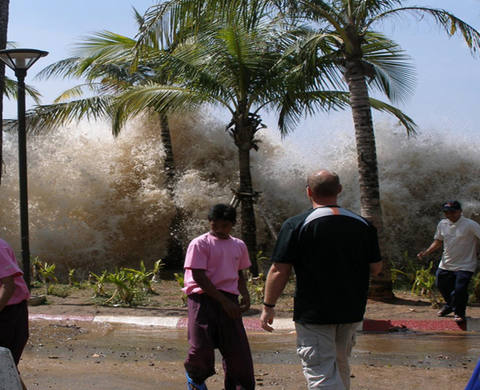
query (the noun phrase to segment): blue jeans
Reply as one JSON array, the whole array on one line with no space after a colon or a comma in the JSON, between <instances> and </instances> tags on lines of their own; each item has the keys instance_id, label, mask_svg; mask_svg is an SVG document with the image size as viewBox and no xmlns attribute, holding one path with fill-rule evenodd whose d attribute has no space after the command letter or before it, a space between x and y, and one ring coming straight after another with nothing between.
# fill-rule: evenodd
<instances>
[{"instance_id":1,"label":"blue jeans","mask_svg":"<svg viewBox=\"0 0 480 390\"><path fill-rule=\"evenodd\" d=\"M466 313L466 308L468 301L468 289L469 283L473 275L473 272L465 271L449 271L438 268L436 276L436 284L446 303L446 307L452 310L458 316L464 317Z\"/></svg>"}]
</instances>

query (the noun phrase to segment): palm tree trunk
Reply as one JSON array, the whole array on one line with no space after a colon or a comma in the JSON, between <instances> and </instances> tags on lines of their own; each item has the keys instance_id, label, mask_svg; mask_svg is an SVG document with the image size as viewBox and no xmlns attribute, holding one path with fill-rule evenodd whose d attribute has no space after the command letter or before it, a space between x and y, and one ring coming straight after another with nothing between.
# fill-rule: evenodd
<instances>
[{"instance_id":1,"label":"palm tree trunk","mask_svg":"<svg viewBox=\"0 0 480 390\"><path fill-rule=\"evenodd\" d=\"M373 223L377 229L383 261L383 266L380 274L372 278L369 293L369 297L373 299L384 300L393 298L393 288L390 270L386 254L386 246L382 212L380 201L378 166L372 116L367 86L361 63L356 63L347 67L346 77L349 89L355 130L359 176L361 204L361 214Z\"/></svg>"},{"instance_id":2,"label":"palm tree trunk","mask_svg":"<svg viewBox=\"0 0 480 390\"><path fill-rule=\"evenodd\" d=\"M242 221L241 230L242 238L248 248L250 259L252 264L250 270L254 276L258 276L258 265L256 259L257 253L256 226L253 193L253 189L250 166L250 149L239 147L240 184L241 214Z\"/></svg>"},{"instance_id":3,"label":"palm tree trunk","mask_svg":"<svg viewBox=\"0 0 480 390\"><path fill-rule=\"evenodd\" d=\"M184 253L183 253L181 224L182 218L181 210L175 205L175 214L170 223L169 230L170 234L168 242L167 255L164 260L165 268L171 270L181 270L183 267ZM161 135L161 139L165 150L164 167L167 177L166 182L168 193L172 200L174 199L174 188L176 176L176 172L170 131L168 117L165 113L160 113L159 116Z\"/></svg>"},{"instance_id":4,"label":"palm tree trunk","mask_svg":"<svg viewBox=\"0 0 480 390\"><path fill-rule=\"evenodd\" d=\"M168 117L166 114L160 112L159 117L161 136L162 143L164 147L165 156L164 161L164 169L168 178L166 182L168 191L173 195L173 189L175 182L175 177L176 175L174 159L173 150L170 131Z\"/></svg>"},{"instance_id":5,"label":"palm tree trunk","mask_svg":"<svg viewBox=\"0 0 480 390\"><path fill-rule=\"evenodd\" d=\"M0 184L1 184L3 168L3 106L4 84L5 66L2 61L0 64ZM9 14L9 0L0 0L0 49L5 49L7 41L8 22Z\"/></svg>"}]
</instances>

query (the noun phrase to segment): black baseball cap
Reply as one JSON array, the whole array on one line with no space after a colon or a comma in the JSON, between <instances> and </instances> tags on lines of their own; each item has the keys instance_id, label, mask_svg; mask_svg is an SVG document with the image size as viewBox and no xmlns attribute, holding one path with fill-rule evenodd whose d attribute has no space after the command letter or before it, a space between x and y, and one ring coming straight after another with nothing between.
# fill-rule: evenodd
<instances>
[{"instance_id":1,"label":"black baseball cap","mask_svg":"<svg viewBox=\"0 0 480 390\"><path fill-rule=\"evenodd\" d=\"M458 201L454 200L446 202L445 202L442 207L442 211L453 211L462 209L461 205Z\"/></svg>"}]
</instances>

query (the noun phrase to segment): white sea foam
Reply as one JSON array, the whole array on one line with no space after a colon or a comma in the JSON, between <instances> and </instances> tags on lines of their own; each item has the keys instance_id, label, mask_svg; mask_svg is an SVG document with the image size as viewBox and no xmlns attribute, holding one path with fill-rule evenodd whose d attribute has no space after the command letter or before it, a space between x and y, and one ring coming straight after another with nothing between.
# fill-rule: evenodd
<instances>
[{"instance_id":1,"label":"white sea foam","mask_svg":"<svg viewBox=\"0 0 480 390\"><path fill-rule=\"evenodd\" d=\"M31 254L49 263L54 262L62 269L97 270L126 265L137 266L142 259L149 265L166 254L166 243L169 236L169 222L174 214L174 203L183 210L184 245L208 228L205 219L209 207L218 202L229 202L232 196L231 189L238 186L238 157L236 148L221 121L207 118L211 113L172 120L171 129L178 181L175 187L175 199L171 199L164 184L166 178L162 161L164 151L156 121L138 120L130 123L117 140L112 137L108 125L82 123L40 136L30 137L28 141ZM405 251L413 255L431 242L436 224L441 216L439 209L442 202L455 197L463 203L466 216L480 220L478 145L451 133L419 135L409 139L401 129L387 122L376 125L376 133L381 185L381 196L387 234L388 256L394 260L402 259ZM282 141L275 130L266 129L259 132L260 150L252 153L252 172L255 189L262 192L260 203L277 229L286 218L307 209L309 205L305 195L305 179L307 174L319 168L332 169L339 173L345 190L340 198L341 205L358 213L360 209L354 135L347 130L336 132L333 143L330 135L325 143L315 135L313 142L295 143L286 138ZM6 134L4 158L6 169L0 190L0 236L10 242L19 255L18 176L15 134ZM258 215L259 246L267 255L273 242L262 219Z\"/></svg>"}]
</instances>

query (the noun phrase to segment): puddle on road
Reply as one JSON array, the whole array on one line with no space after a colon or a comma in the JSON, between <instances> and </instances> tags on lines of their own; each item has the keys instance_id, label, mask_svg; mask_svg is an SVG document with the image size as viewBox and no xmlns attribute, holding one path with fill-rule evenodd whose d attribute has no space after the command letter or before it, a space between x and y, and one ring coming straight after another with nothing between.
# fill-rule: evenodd
<instances>
[{"instance_id":1,"label":"puddle on road","mask_svg":"<svg viewBox=\"0 0 480 390\"><path fill-rule=\"evenodd\" d=\"M81 323L73 324L63 323L51 324L40 322L33 322L30 328L30 339L24 352L25 356L45 356L51 359L98 359L107 358L111 361L139 360L166 361L172 361L183 360L187 350L186 333L179 330L122 326L107 324Z\"/></svg>"},{"instance_id":2,"label":"puddle on road","mask_svg":"<svg viewBox=\"0 0 480 390\"><path fill-rule=\"evenodd\" d=\"M441 367L458 367L477 362L480 355L480 334L471 332L414 332L409 331L394 333L362 333L357 336L357 343L352 353L351 364L399 365Z\"/></svg>"},{"instance_id":3,"label":"puddle on road","mask_svg":"<svg viewBox=\"0 0 480 390\"><path fill-rule=\"evenodd\" d=\"M188 347L185 329L173 329L153 327L139 327L119 325L87 323L59 323L55 324L39 321L31 322L31 338L24 353L26 357L30 356L47 357L51 359L129 361L184 361ZM480 354L480 334L471 332L407 332L393 333L358 333L356 345L352 353L351 364L427 366L434 367L456 367L477 361ZM248 332L255 363L262 364L300 364L295 352L295 333L278 331L271 334L263 332Z\"/></svg>"}]
</instances>

